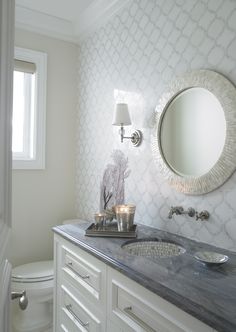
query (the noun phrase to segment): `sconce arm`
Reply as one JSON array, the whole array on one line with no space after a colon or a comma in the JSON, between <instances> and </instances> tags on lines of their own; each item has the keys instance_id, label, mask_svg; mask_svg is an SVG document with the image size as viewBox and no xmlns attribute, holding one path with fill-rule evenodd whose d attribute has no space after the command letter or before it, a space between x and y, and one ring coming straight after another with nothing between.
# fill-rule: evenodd
<instances>
[{"instance_id":1,"label":"sconce arm","mask_svg":"<svg viewBox=\"0 0 236 332\"><path fill-rule=\"evenodd\" d=\"M126 139L130 139L134 146L139 146L141 144L142 140L142 132L139 130L135 130L130 137L126 136L124 136L125 134L124 126L121 123L120 133L121 139L121 143L123 143L123 140Z\"/></svg>"}]
</instances>

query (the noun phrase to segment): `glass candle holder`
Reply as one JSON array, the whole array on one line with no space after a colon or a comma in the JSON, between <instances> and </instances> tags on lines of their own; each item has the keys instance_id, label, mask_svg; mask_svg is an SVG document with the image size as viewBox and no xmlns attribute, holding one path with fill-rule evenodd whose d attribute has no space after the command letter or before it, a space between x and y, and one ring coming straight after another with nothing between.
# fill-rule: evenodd
<instances>
[{"instance_id":1,"label":"glass candle holder","mask_svg":"<svg viewBox=\"0 0 236 332\"><path fill-rule=\"evenodd\" d=\"M94 216L95 223L96 227L104 226L106 221L106 214L101 212L99 213L95 213Z\"/></svg>"},{"instance_id":2,"label":"glass candle holder","mask_svg":"<svg viewBox=\"0 0 236 332\"><path fill-rule=\"evenodd\" d=\"M128 231L132 228L134 219L135 209L136 208L135 205L128 204L126 205L119 205L115 206L115 210L118 228L118 231Z\"/></svg>"}]
</instances>

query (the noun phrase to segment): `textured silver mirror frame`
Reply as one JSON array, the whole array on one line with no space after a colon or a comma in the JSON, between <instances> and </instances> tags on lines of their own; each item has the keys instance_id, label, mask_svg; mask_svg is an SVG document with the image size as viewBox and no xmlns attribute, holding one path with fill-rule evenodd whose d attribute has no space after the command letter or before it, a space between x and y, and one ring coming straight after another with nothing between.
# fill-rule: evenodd
<instances>
[{"instance_id":1,"label":"textured silver mirror frame","mask_svg":"<svg viewBox=\"0 0 236 332\"><path fill-rule=\"evenodd\" d=\"M173 187L178 191L187 194L198 195L207 193L212 191L220 186L232 175L236 168L236 90L234 85L226 78L220 74L209 70L195 70L175 79L170 85L167 91L162 96L155 110L156 112L156 126L151 136L151 141L153 156L161 172L172 187ZM168 106L178 94L185 90L194 87L198 87L205 88L216 96L223 108L226 122L226 135L224 147L221 155L215 165L205 174L199 177L193 176L181 176L175 173L165 161L160 144L160 131L162 119Z\"/></svg>"}]
</instances>

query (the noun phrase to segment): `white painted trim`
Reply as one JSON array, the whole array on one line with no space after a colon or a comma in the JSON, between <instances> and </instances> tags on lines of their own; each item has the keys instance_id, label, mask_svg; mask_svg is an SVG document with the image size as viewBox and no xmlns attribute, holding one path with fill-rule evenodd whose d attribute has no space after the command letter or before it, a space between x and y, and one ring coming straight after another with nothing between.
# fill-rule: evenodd
<instances>
[{"instance_id":1,"label":"white painted trim","mask_svg":"<svg viewBox=\"0 0 236 332\"><path fill-rule=\"evenodd\" d=\"M75 42L76 39L75 36L73 23L70 21L64 20L60 18L49 15L33 10L16 5L16 12L15 27L21 29L37 33L66 41Z\"/></svg>"},{"instance_id":2,"label":"white painted trim","mask_svg":"<svg viewBox=\"0 0 236 332\"><path fill-rule=\"evenodd\" d=\"M14 0L4 1L5 0L0 0L0 55L1 53L0 62L0 157L0 180L1 184L0 189L0 253L4 250L4 241L6 241L6 234L8 233L11 226L11 158L11 130L12 108L13 71L13 58L14 36L14 8L15 4ZM0 260L2 258L0 254Z\"/></svg>"},{"instance_id":3,"label":"white painted trim","mask_svg":"<svg viewBox=\"0 0 236 332\"><path fill-rule=\"evenodd\" d=\"M116 14L132 0L96 0L81 14L75 23L75 33L78 42L82 41L86 36L105 24Z\"/></svg>"},{"instance_id":4,"label":"white painted trim","mask_svg":"<svg viewBox=\"0 0 236 332\"><path fill-rule=\"evenodd\" d=\"M11 298L10 294L11 290L11 264L5 259L0 265L0 271L1 269L0 276L0 306L1 310L0 319L0 331L5 332L11 331L10 330L10 304Z\"/></svg>"},{"instance_id":5,"label":"white painted trim","mask_svg":"<svg viewBox=\"0 0 236 332\"><path fill-rule=\"evenodd\" d=\"M9 314L10 287L10 277L11 267L6 261L9 239L11 223L11 129L12 107L13 73L13 58L14 36L14 10L15 4L14 0L0 0L0 75L0 184L1 182L0 189L0 282L1 286L0 291L0 331L7 332L10 330L9 323L10 323ZM8 281L6 285L5 281Z\"/></svg>"},{"instance_id":6,"label":"white painted trim","mask_svg":"<svg viewBox=\"0 0 236 332\"><path fill-rule=\"evenodd\" d=\"M13 169L44 169L45 167L46 136L46 93L47 71L47 54L45 53L23 48L15 47L15 58L17 59L35 63L36 67L36 91L35 95L36 119L36 136L35 159L31 160L13 160Z\"/></svg>"},{"instance_id":7,"label":"white painted trim","mask_svg":"<svg viewBox=\"0 0 236 332\"><path fill-rule=\"evenodd\" d=\"M0 248L1 246L0 255L0 264L4 261L7 256L7 250L9 249L8 246L10 238L11 232L11 228L6 225L2 225L1 223L0 236ZM1 270L0 273L1 275Z\"/></svg>"},{"instance_id":8,"label":"white painted trim","mask_svg":"<svg viewBox=\"0 0 236 332\"><path fill-rule=\"evenodd\" d=\"M119 11L128 4L132 0L94 0L91 5L78 15L75 21L66 20L50 15L45 14L31 9L16 5L16 16L15 27L21 29L38 33L44 35L63 40L71 42L79 43L90 33L91 33L106 23Z\"/></svg>"}]
</instances>

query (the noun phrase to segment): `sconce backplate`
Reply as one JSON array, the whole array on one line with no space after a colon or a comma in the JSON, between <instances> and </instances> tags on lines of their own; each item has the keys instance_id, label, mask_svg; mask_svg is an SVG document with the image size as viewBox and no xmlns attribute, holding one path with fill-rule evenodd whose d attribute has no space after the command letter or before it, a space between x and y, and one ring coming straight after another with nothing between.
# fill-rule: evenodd
<instances>
[{"instance_id":1,"label":"sconce backplate","mask_svg":"<svg viewBox=\"0 0 236 332\"><path fill-rule=\"evenodd\" d=\"M134 130L136 131L132 133L131 138L131 142L132 142L135 147L136 145L136 147L140 145L142 141L142 132L139 130Z\"/></svg>"}]
</instances>

